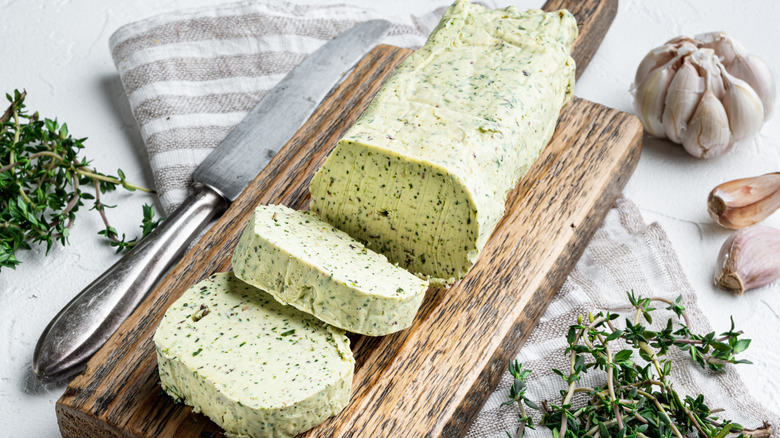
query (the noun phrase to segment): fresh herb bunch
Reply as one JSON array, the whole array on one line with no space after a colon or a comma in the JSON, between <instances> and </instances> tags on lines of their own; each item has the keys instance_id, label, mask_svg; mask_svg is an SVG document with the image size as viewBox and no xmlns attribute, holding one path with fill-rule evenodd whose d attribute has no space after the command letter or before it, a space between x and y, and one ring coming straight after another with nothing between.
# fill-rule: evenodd
<instances>
[{"instance_id":1,"label":"fresh herb bunch","mask_svg":"<svg viewBox=\"0 0 780 438\"><path fill-rule=\"evenodd\" d=\"M725 364L751 363L746 360L737 360L735 356L749 347L750 339L740 339L741 331L735 331L732 318L730 330L718 336L713 333L702 335L692 333L689 328L689 320L679 296L675 301L659 298L643 298L630 292L628 298L635 311L633 319L625 318L625 328L617 328L614 322L620 316L609 312L579 317L577 323L570 327L567 335L569 367L566 371L553 369L568 385L568 389L561 391L562 401L559 405L542 402L542 424L552 430L554 438L579 437L659 437L679 438L694 433L701 437L717 438L747 436L769 436L769 426L754 430L747 430L739 424L717 418L714 414L720 411L705 405L704 395L680 397L669 378L673 364L667 355L671 347L676 347L688 352L692 359L705 369L721 371ZM670 318L661 331L653 331L641 324L643 320L652 324L653 303L664 303L678 318L677 324ZM515 362L509 368L521 393L514 389L510 391L510 400L525 399L525 380L529 372L516 373L523 367ZM603 386L587 387L580 385L582 375L596 368L605 374L606 381ZM585 406L575 407L572 401L575 394L583 394L587 399ZM530 420L521 409L519 437L523 427L528 427ZM621 350L617 344L621 341L630 348Z\"/></svg>"},{"instance_id":2,"label":"fresh herb bunch","mask_svg":"<svg viewBox=\"0 0 780 438\"><path fill-rule=\"evenodd\" d=\"M130 191L140 190L147 192L152 191L128 183L123 172L118 170L118 177L103 174L90 167L90 162L81 155L86 138L74 139L69 135L67 124L59 124L56 119L41 119L37 112L29 114L24 110L26 93L15 90L13 96L5 94L11 106L0 117L0 268L7 267L13 268L20 263L15 252L20 249L30 249L33 243L46 244L47 252L57 240L64 246L68 243L69 232L74 222L76 213L86 200L93 201L90 209L98 212L105 226L98 234L104 235L119 252L135 245L140 238L129 240L109 224L105 210L115 206L103 204L100 196L121 186ZM161 221L154 219L154 211L150 205L143 205L142 237L150 233ZM81 189L87 186L94 186L94 195Z\"/></svg>"}]
</instances>

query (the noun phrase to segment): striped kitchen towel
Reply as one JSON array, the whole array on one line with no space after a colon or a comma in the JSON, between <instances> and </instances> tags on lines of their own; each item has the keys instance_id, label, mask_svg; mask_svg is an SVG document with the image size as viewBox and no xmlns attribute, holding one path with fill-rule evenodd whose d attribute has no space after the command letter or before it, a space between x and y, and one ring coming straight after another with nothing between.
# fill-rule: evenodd
<instances>
[{"instance_id":1,"label":"striped kitchen towel","mask_svg":"<svg viewBox=\"0 0 780 438\"><path fill-rule=\"evenodd\" d=\"M219 6L201 8L161 15L123 26L112 35L109 42L111 53L147 149L156 187L163 208L169 213L186 197L192 172L259 100L263 95L309 54L326 42L360 22L377 18L389 19L394 24L383 43L412 48L421 46L446 9L446 4L427 14L419 16L383 17L373 11L349 5L299 5L278 1L248 1Z\"/></svg>"}]
</instances>

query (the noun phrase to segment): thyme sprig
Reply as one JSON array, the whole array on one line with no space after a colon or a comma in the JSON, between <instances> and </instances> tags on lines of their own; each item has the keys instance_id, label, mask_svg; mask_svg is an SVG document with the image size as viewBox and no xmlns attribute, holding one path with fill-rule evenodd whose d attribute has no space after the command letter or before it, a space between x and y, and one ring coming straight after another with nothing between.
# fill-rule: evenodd
<instances>
[{"instance_id":1,"label":"thyme sprig","mask_svg":"<svg viewBox=\"0 0 780 438\"><path fill-rule=\"evenodd\" d=\"M129 183L120 169L116 177L99 172L90 166L90 162L81 154L86 138L75 139L69 134L67 124L61 124L55 119L41 118L37 112L29 114L24 103L26 93L15 90L13 96L5 94L11 105L0 117L0 269L6 267L14 268L20 263L16 256L17 249L30 249L32 244L45 244L48 252L56 241L66 246L77 213L86 200L93 200L91 209L99 213L105 228L98 232L109 240L110 245L117 248L117 252L133 247L141 238L128 239L125 234L120 234L108 221L106 210L116 206L104 204L101 200L101 195L121 187L130 191L153 192L148 189ZM150 205L143 205L142 237L150 233L161 221L154 219L154 211ZM94 187L94 194L81 190L87 186Z\"/></svg>"},{"instance_id":2,"label":"thyme sprig","mask_svg":"<svg viewBox=\"0 0 780 438\"><path fill-rule=\"evenodd\" d=\"M569 367L565 370L552 369L569 386L561 392L561 404L542 402L542 424L552 430L554 438L579 437L601 437L680 438L692 434L705 438L719 438L744 436L769 437L769 425L749 431L737 423L717 418L718 409L711 409L705 402L705 396L682 396L675 390L670 376L674 362L666 355L672 347L686 351L702 368L718 372L727 364L743 364L751 362L735 358L749 347L750 339L740 339L742 331L735 331L733 319L729 330L718 336L714 332L704 335L691 332L688 317L679 297L674 301L658 297L644 298L631 292L626 295L634 310L632 318L626 318L624 328L617 328L618 314L607 312L579 316L576 324L570 326L567 336ZM676 315L677 321L670 317L661 330L652 330L643 323L651 324L658 303ZM531 372L524 370L518 377L514 374L523 367L515 361L509 368L516 381L522 380L522 393L510 390L510 400L525 399L525 378ZM601 386L587 387L581 384L583 375L594 370L600 370L605 381ZM523 428L532 424L525 412L521 410L519 437Z\"/></svg>"},{"instance_id":3,"label":"thyme sprig","mask_svg":"<svg viewBox=\"0 0 780 438\"><path fill-rule=\"evenodd\" d=\"M519 408L520 412L518 420L519 425L515 434L516 437L522 437L526 428L534 429L532 418L526 413L523 404L535 410L539 410L539 406L525 396L527 388L527 379L531 372L530 370L524 370L521 363L518 360L510 361L509 367L509 371L513 378L513 384L510 388L509 400L503 403L502 406L505 405L517 404ZM512 438L512 436L507 432L507 437Z\"/></svg>"}]
</instances>

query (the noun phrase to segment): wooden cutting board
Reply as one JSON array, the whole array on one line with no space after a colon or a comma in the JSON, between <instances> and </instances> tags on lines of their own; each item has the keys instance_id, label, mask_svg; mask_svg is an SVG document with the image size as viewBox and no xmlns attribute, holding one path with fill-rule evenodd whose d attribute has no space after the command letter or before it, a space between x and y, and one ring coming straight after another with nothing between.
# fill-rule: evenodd
<instances>
[{"instance_id":1,"label":"wooden cutting board","mask_svg":"<svg viewBox=\"0 0 780 438\"><path fill-rule=\"evenodd\" d=\"M462 436L501 377L510 358L515 356L634 170L640 154L642 126L636 117L577 98L562 111L555 136L530 171L508 198L506 214L468 276L449 289L430 289L412 328L384 337L352 337L356 365L351 401L341 414L308 433L306 437L355 436ZM378 46L330 96L193 249L178 264L88 364L83 374L72 380L55 407L60 428L65 437L121 436L126 437L220 437L223 433L212 421L175 402L160 389L152 336L165 310L185 289L213 272L230 270L230 255L254 207L259 203L279 203L302 210L308 206L308 182L343 133L354 122L386 78L411 51L388 46ZM543 9L569 8L579 20L581 33L572 52L580 73L591 59L616 13L617 0L603 1L550 0Z\"/></svg>"}]
</instances>

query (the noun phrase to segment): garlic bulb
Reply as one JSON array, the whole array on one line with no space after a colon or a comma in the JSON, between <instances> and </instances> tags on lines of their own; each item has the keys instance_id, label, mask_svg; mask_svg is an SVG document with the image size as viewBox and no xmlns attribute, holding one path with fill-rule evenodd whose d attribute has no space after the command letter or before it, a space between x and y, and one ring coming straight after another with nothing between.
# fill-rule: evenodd
<instances>
[{"instance_id":1,"label":"garlic bulb","mask_svg":"<svg viewBox=\"0 0 780 438\"><path fill-rule=\"evenodd\" d=\"M741 45L723 32L714 32L691 37L677 37L648 53L638 67L634 85L634 107L649 134L662 138L666 138L681 145L692 155L703 158L717 156L730 148L736 142L754 136L771 113L776 93L774 80L766 64L754 55L749 55Z\"/></svg>"}]
</instances>

